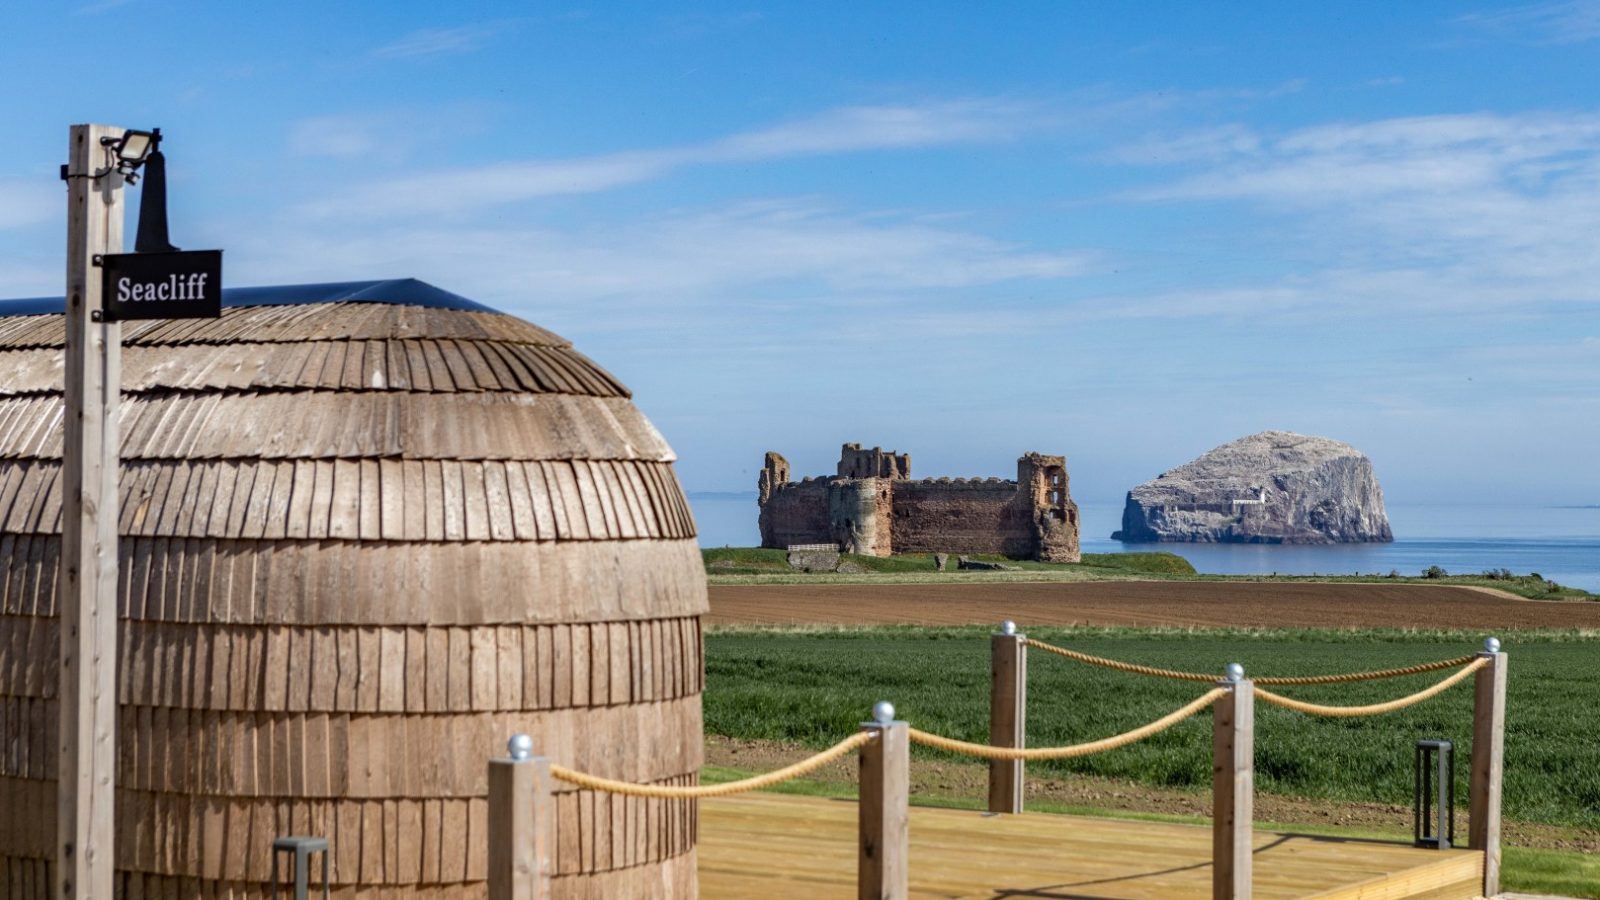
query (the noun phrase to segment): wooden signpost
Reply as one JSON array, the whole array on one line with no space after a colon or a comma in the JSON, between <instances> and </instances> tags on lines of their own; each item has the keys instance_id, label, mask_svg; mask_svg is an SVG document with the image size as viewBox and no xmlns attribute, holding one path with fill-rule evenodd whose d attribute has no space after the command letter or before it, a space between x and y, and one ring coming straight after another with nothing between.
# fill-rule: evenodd
<instances>
[{"instance_id":1,"label":"wooden signpost","mask_svg":"<svg viewBox=\"0 0 1600 900\"><path fill-rule=\"evenodd\" d=\"M68 187L63 466L64 494L57 602L60 650L57 865L52 893L68 900L112 900L116 686L120 350L122 319L219 316L221 279L219 251L120 254L123 244L123 188L141 159L128 164L117 158L128 130L104 125L74 125L69 131L69 161L61 173ZM158 201L162 234L165 230L165 192Z\"/></svg>"},{"instance_id":2,"label":"wooden signpost","mask_svg":"<svg viewBox=\"0 0 1600 900\"><path fill-rule=\"evenodd\" d=\"M102 280L94 258L123 248L123 177L110 162L102 138L119 138L125 129L81 124L70 129L70 160L66 172L69 202L65 325L65 438L63 448L64 496L58 603L60 630L57 892L58 897L106 900L112 898L112 855L116 636L118 425L118 395L120 380L120 324L103 320Z\"/></svg>"}]
</instances>

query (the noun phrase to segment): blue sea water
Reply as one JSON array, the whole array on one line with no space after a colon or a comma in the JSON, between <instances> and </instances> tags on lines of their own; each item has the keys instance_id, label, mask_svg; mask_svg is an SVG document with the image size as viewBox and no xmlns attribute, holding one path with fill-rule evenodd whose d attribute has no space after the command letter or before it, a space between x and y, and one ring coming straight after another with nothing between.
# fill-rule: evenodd
<instances>
[{"instance_id":1,"label":"blue sea water","mask_svg":"<svg viewBox=\"0 0 1600 900\"><path fill-rule=\"evenodd\" d=\"M1108 538L1120 526L1122 504L1081 503L1082 549L1093 554L1163 550L1186 557L1200 572L1219 574L1389 574L1415 575L1435 564L1456 575L1504 568L1518 574L1537 573L1561 584L1600 592L1600 508L1393 505L1387 508L1396 539L1393 543L1304 546L1212 544L1125 544ZM689 497L699 526L702 547L759 545L755 494L690 493Z\"/></svg>"}]
</instances>

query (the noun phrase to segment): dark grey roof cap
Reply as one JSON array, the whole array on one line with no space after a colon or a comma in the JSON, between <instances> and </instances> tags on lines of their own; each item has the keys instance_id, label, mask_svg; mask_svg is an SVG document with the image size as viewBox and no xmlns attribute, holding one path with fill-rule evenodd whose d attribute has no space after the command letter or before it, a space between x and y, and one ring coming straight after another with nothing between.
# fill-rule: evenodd
<instances>
[{"instance_id":1,"label":"dark grey roof cap","mask_svg":"<svg viewBox=\"0 0 1600 900\"><path fill-rule=\"evenodd\" d=\"M224 288L221 302L224 307L275 306L333 303L378 303L485 312L499 312L490 307L415 279L399 279L253 287ZM52 297L0 300L0 316L11 316L62 313L65 307L64 297Z\"/></svg>"}]
</instances>

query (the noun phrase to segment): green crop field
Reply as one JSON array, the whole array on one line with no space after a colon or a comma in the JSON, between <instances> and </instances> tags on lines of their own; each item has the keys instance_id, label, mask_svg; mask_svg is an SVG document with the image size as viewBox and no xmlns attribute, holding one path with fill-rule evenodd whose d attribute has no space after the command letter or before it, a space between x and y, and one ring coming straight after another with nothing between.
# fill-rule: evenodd
<instances>
[{"instance_id":1,"label":"green crop field","mask_svg":"<svg viewBox=\"0 0 1600 900\"><path fill-rule=\"evenodd\" d=\"M875 627L844 629L713 629L707 636L706 730L729 737L772 739L821 748L853 732L878 698L894 702L902 718L925 730L971 741L987 741L988 629ZM1538 633L1506 638L1510 660L1503 810L1509 819L1591 829L1600 827L1600 636ZM1420 705L1385 715L1353 719L1312 717L1258 702L1256 733L1257 790L1304 797L1410 804L1414 741L1440 737L1458 742L1458 804L1465 806L1472 700L1470 681ZM1447 633L1265 632L1251 633L1043 629L1030 636L1102 656L1176 669L1216 673L1233 660L1257 674L1300 675L1379 669L1459 656L1478 649L1479 636ZM1202 693L1206 686L1120 673L1030 651L1028 743L1041 746L1075 743L1119 733L1155 719ZM1210 784L1210 720L1205 713L1129 748L1076 760L1030 764L1035 771L1091 773L1165 786L1201 788ZM1448 672L1371 682L1280 689L1297 698L1338 705L1370 704L1417 691Z\"/></svg>"}]
</instances>

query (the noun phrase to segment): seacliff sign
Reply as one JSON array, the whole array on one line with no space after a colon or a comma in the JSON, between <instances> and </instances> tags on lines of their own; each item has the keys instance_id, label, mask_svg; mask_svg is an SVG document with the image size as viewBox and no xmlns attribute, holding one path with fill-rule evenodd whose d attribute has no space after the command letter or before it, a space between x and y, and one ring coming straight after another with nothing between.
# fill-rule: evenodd
<instances>
[{"instance_id":1,"label":"seacliff sign","mask_svg":"<svg viewBox=\"0 0 1600 900\"><path fill-rule=\"evenodd\" d=\"M149 131L107 129L98 141L105 154L104 167L73 173L70 165L62 167L63 180L116 178L115 192L120 199L121 182L136 183L142 167L144 178L135 253L92 253L91 264L101 270L100 308L89 311L92 322L150 319L219 318L222 288L220 250L182 252L168 241L165 158L160 149L162 138L160 128Z\"/></svg>"},{"instance_id":2,"label":"seacliff sign","mask_svg":"<svg viewBox=\"0 0 1600 900\"><path fill-rule=\"evenodd\" d=\"M113 861L125 852L115 844L118 683L116 665L118 629L119 415L121 352L120 320L216 318L221 311L221 250L181 252L168 241L165 166L160 132L85 124L69 129L69 161L59 173L68 186L68 224L62 431L61 533L57 580L59 686L58 691L56 841L51 892L58 900L106 900L114 895ZM121 253L124 185L136 183L142 167L145 178L134 254Z\"/></svg>"},{"instance_id":3,"label":"seacliff sign","mask_svg":"<svg viewBox=\"0 0 1600 900\"><path fill-rule=\"evenodd\" d=\"M128 254L108 254L98 257L102 272L103 321L219 317L221 307L221 250L201 251L139 252Z\"/></svg>"}]
</instances>

